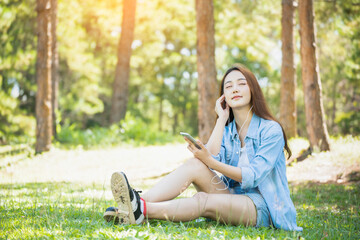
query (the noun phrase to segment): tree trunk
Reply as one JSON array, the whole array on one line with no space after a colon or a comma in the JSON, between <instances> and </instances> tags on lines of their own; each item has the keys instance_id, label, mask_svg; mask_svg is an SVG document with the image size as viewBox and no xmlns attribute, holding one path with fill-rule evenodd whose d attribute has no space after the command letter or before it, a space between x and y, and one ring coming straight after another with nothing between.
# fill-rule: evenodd
<instances>
[{"instance_id":1,"label":"tree trunk","mask_svg":"<svg viewBox=\"0 0 360 240\"><path fill-rule=\"evenodd\" d=\"M216 114L214 110L218 92L218 86L216 78L215 53L215 41L214 36L215 30L214 26L213 5L213 0L196 0L196 11L197 33L197 60L198 82L198 90L199 94L198 101L198 122L199 136L202 142L206 143L208 141L216 120Z\"/></svg>"},{"instance_id":2,"label":"tree trunk","mask_svg":"<svg viewBox=\"0 0 360 240\"><path fill-rule=\"evenodd\" d=\"M307 131L309 138L311 148L318 148L322 151L330 150L329 139L328 133L324 117L324 113L322 100L321 85L318 62L317 64L316 42L315 35L314 17L313 0L299 0L299 7L300 28L301 50L302 78L305 101L305 107Z\"/></svg>"},{"instance_id":3,"label":"tree trunk","mask_svg":"<svg viewBox=\"0 0 360 240\"><path fill-rule=\"evenodd\" d=\"M36 76L37 83L36 106L36 118L37 122L36 131L36 152L38 153L49 150L51 146L52 128L52 106L51 102L52 98L51 75L51 57L52 53L51 34L51 0L37 0L37 21L38 27L37 32L38 36L37 49Z\"/></svg>"},{"instance_id":4,"label":"tree trunk","mask_svg":"<svg viewBox=\"0 0 360 240\"><path fill-rule=\"evenodd\" d=\"M296 87L295 68L294 63L294 42L293 31L294 11L293 0L282 0L282 17L281 21L282 27L282 56L281 79L281 91L280 114L280 121L284 128L286 134L288 138L295 137L296 135L296 97L295 93Z\"/></svg>"},{"instance_id":5,"label":"tree trunk","mask_svg":"<svg viewBox=\"0 0 360 240\"><path fill-rule=\"evenodd\" d=\"M58 56L58 48L56 31L57 27L57 0L51 0L51 25L52 53L52 64L51 68L52 92L52 112L53 130L53 134L55 139L57 137L56 128L56 111L58 108L58 83L59 79L58 70L59 63Z\"/></svg>"},{"instance_id":6,"label":"tree trunk","mask_svg":"<svg viewBox=\"0 0 360 240\"><path fill-rule=\"evenodd\" d=\"M337 110L336 105L336 101L337 85L338 82L337 79L333 79L332 98L332 103L333 103L332 107L331 120L331 124L332 134L338 133L337 132L337 127L335 123L336 111Z\"/></svg>"},{"instance_id":7,"label":"tree trunk","mask_svg":"<svg viewBox=\"0 0 360 240\"><path fill-rule=\"evenodd\" d=\"M174 115L173 130L173 134L176 135L177 133L178 119L178 115L177 111Z\"/></svg>"},{"instance_id":8,"label":"tree trunk","mask_svg":"<svg viewBox=\"0 0 360 240\"><path fill-rule=\"evenodd\" d=\"M124 118L126 113L128 98L128 87L129 83L130 63L130 59L132 50L131 47L133 40L134 36L135 20L136 4L136 0L124 0L123 5L123 13L122 22L121 35L118 46L118 61L116 67L115 77L113 85L112 110L110 117L110 122L113 123L117 122Z\"/></svg>"}]
</instances>

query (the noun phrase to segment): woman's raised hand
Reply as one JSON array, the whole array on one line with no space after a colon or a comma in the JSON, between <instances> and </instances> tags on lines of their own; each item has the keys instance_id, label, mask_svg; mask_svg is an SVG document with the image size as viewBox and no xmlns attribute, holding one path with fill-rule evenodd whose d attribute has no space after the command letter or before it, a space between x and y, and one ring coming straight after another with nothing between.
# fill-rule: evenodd
<instances>
[{"instance_id":1,"label":"woman's raised hand","mask_svg":"<svg viewBox=\"0 0 360 240\"><path fill-rule=\"evenodd\" d=\"M223 120L225 122L228 120L229 116L229 106L225 101L225 95L223 94L222 96L218 98L216 102L215 111L217 114L220 120ZM225 102L226 106L225 110L224 108L223 110L222 103L223 102Z\"/></svg>"},{"instance_id":2,"label":"woman's raised hand","mask_svg":"<svg viewBox=\"0 0 360 240\"><path fill-rule=\"evenodd\" d=\"M214 159L209 151L201 141L199 140L196 141L198 145L199 145L201 149L199 149L189 140L185 137L184 138L186 142L187 140L188 144L189 144L187 148L193 153L194 157L200 160L206 165L211 168L212 164L212 163L217 160Z\"/></svg>"}]
</instances>

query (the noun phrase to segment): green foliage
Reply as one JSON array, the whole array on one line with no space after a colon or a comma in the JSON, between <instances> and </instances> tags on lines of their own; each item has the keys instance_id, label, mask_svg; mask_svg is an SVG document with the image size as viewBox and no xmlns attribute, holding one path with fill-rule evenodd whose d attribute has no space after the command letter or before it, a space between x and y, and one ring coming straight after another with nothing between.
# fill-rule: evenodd
<instances>
[{"instance_id":1,"label":"green foliage","mask_svg":"<svg viewBox=\"0 0 360 240\"><path fill-rule=\"evenodd\" d=\"M297 221L305 230L301 233L265 228L259 228L223 225L214 221L209 222L203 221L199 222L193 221L181 223L173 223L164 221L150 220L147 224L126 226L108 224L103 220L102 215L106 208L115 204L109 189L102 185L83 185L63 182L57 183L47 183L7 184L0 184L0 235L7 239L50 238L64 238L68 239L91 238L112 239L116 238L147 239L211 239L215 238L222 239L297 239L301 238L308 239L359 239L359 232L360 220L358 211L360 190L359 185L330 185L304 184L291 187L291 196L298 212Z\"/></svg>"},{"instance_id":2,"label":"green foliage","mask_svg":"<svg viewBox=\"0 0 360 240\"><path fill-rule=\"evenodd\" d=\"M0 95L0 144L10 144L22 142L25 143L33 142L35 125L34 112L35 95L34 88L35 58L35 23L36 13L31 9L35 1L16 1L1 1L0 6Z\"/></svg>"},{"instance_id":3,"label":"green foliage","mask_svg":"<svg viewBox=\"0 0 360 240\"><path fill-rule=\"evenodd\" d=\"M176 139L182 139L179 137L174 137L171 133L163 131L159 131L155 128L150 125L152 124L147 123L143 120L137 117L132 116L130 113L127 113L125 119L120 122L120 132L123 133L124 141L129 141L135 144L155 144L153 143L162 144L172 142Z\"/></svg>"},{"instance_id":4,"label":"green foliage","mask_svg":"<svg viewBox=\"0 0 360 240\"><path fill-rule=\"evenodd\" d=\"M22 111L18 109L18 101L5 93L5 92L0 91L0 145L6 143L6 144L25 143L33 143L34 139L35 120L33 116L28 116Z\"/></svg>"},{"instance_id":5,"label":"green foliage","mask_svg":"<svg viewBox=\"0 0 360 240\"><path fill-rule=\"evenodd\" d=\"M336 115L335 121L342 130L342 133L345 134L350 134L359 133L360 131L360 112L358 111L351 111L347 112L341 112Z\"/></svg>"},{"instance_id":6,"label":"green foliage","mask_svg":"<svg viewBox=\"0 0 360 240\"><path fill-rule=\"evenodd\" d=\"M332 4L324 2L316 2L315 6L318 22L317 20L319 55L319 61L322 84L323 84L323 99L325 112L327 116L327 125L331 134L347 134L358 135L360 131L359 125L360 109L359 103L360 99L360 90L359 86L360 80L360 29L357 27L360 23L360 17L359 13L360 7L350 0L344 0Z\"/></svg>"},{"instance_id":7,"label":"green foliage","mask_svg":"<svg viewBox=\"0 0 360 240\"><path fill-rule=\"evenodd\" d=\"M196 48L196 14L194 5L185 0L177 1L137 1L135 32L130 65L130 73L128 111L135 118L139 118L151 123L151 128L176 135L181 129L197 136L198 127L197 110L198 106ZM79 144L90 140L89 146L102 141L86 139L100 138L86 135L86 129L90 128L89 132L112 132L103 128L108 126L111 112L112 83L114 79L118 42L121 35L122 1L118 0L101 1L95 0L82 1L78 0L68 1L58 0L58 23L57 30L60 66L59 97L59 126L70 131L71 122L75 124L73 130L78 134L60 133L67 136L74 135L74 139L83 138ZM275 0L255 2L251 0L235 1L234 0L214 1L215 32L216 46L215 54L218 79L235 62L240 62L250 68L258 78L270 108L275 116L279 118L281 50L281 2ZM359 7L350 0L336 1L314 1L317 32L318 57L322 84L324 109L330 134L359 134L360 91L359 84L360 74ZM13 141L27 141L18 137L33 138L35 129L34 125L36 85L35 73L36 51L36 1L4 0L0 2L0 91L1 95L0 110L0 137L3 144ZM295 17L295 59L298 83L297 96L298 131L300 136L307 136L301 80L298 25L298 17ZM65 137L66 142L72 142L71 137ZM116 137L111 142L119 142Z\"/></svg>"},{"instance_id":8,"label":"green foliage","mask_svg":"<svg viewBox=\"0 0 360 240\"><path fill-rule=\"evenodd\" d=\"M87 11L93 10L96 5L89 7L92 1L73 1L69 2L59 0L58 9L59 22L57 32L59 47L60 66L59 95L59 109L62 115L63 120L67 119L72 122L77 121L82 128L87 128L87 122L97 113L103 112L104 108L104 103L99 97L105 91L103 87L103 69L98 58L96 48L99 48L92 39L93 30L87 28L90 24L86 21L94 21L93 17L89 16ZM98 27L95 24L94 28ZM100 34L98 37L101 38Z\"/></svg>"},{"instance_id":9,"label":"green foliage","mask_svg":"<svg viewBox=\"0 0 360 240\"><path fill-rule=\"evenodd\" d=\"M128 113L125 118L118 124L114 124L109 127L104 127L96 126L84 130L75 124L67 125L60 127L57 139L60 144L70 147L76 147L81 146L85 148L108 147L116 145L120 145L129 144L137 146L141 145L164 144L176 141L180 141L182 138L178 136L174 136L168 132L156 130L151 124L147 123L139 117L135 117Z\"/></svg>"}]
</instances>

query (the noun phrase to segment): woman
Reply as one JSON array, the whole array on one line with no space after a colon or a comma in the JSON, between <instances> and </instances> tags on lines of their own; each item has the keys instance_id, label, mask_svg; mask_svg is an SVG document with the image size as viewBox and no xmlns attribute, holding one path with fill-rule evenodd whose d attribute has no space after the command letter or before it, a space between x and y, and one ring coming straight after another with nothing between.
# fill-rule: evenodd
<instances>
[{"instance_id":1,"label":"woman","mask_svg":"<svg viewBox=\"0 0 360 240\"><path fill-rule=\"evenodd\" d=\"M103 217L108 221L114 220L127 224L141 223L145 218L175 221L189 221L202 216L228 224L261 227L273 226L280 229L302 231L296 224L296 212L290 196L286 174L284 149L291 155L285 134L280 124L276 121L269 111L260 87L254 74L241 65L235 65L226 72L221 82L221 95L216 104L215 110L218 116L214 129L206 146L198 140L201 149L196 148L189 140L188 149L193 153L194 157L165 177L156 185L140 197L138 192L131 188L124 173L114 173L111 180L112 191L119 208L108 208ZM192 183L198 191L192 198L174 199L182 192ZM223 174L220 178L213 170Z\"/></svg>"}]
</instances>

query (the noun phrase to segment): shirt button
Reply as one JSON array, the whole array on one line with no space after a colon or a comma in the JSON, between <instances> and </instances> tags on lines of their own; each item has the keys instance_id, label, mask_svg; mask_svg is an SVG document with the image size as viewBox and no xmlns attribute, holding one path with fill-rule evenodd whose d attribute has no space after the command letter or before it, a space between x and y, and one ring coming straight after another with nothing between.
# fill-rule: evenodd
<instances>
[{"instance_id":1,"label":"shirt button","mask_svg":"<svg viewBox=\"0 0 360 240\"><path fill-rule=\"evenodd\" d=\"M238 152L235 153L238 154Z\"/></svg>"}]
</instances>

